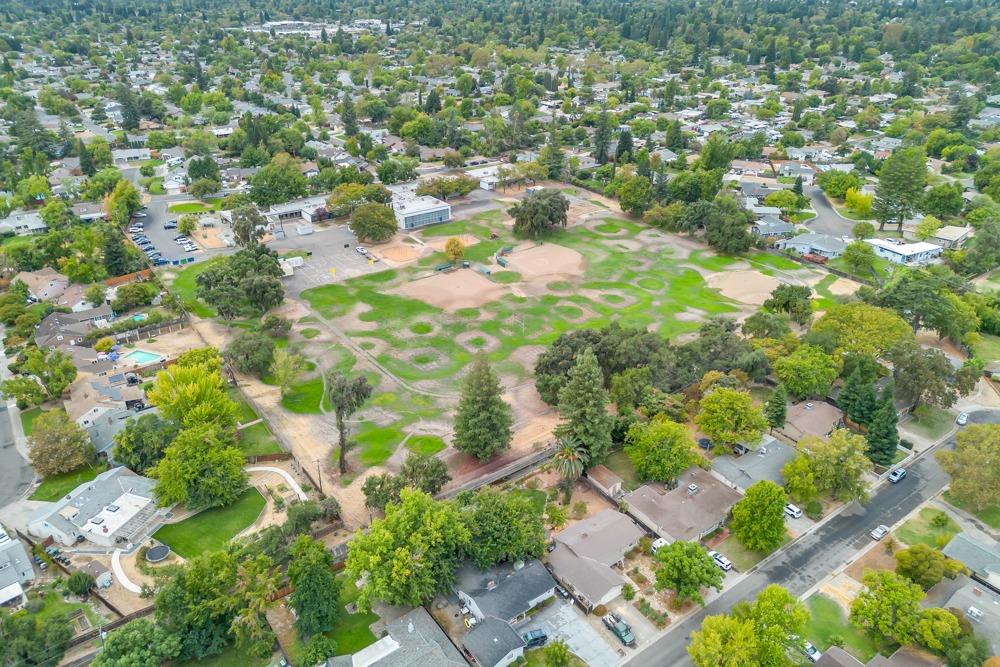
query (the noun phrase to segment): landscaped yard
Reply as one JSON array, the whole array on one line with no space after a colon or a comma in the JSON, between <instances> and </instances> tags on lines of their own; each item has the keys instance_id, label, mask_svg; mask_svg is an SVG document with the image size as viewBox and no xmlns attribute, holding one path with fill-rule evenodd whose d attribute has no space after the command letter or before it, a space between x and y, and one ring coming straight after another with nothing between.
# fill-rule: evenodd
<instances>
[{"instance_id":1,"label":"landscaped yard","mask_svg":"<svg viewBox=\"0 0 1000 667\"><path fill-rule=\"evenodd\" d=\"M811 617L807 623L804 634L806 638L824 652L832 645L831 638L839 637L842 641L842 647L864 663L870 661L878 651L874 642L848 620L847 616L837 602L821 594L816 593L805 601Z\"/></svg>"},{"instance_id":2,"label":"landscaped yard","mask_svg":"<svg viewBox=\"0 0 1000 667\"><path fill-rule=\"evenodd\" d=\"M43 608L34 614L38 621L42 621L56 615L69 615L78 610L82 610L88 621L93 626L99 626L104 620L86 604L69 601L58 591L46 587L37 592L44 602Z\"/></svg>"},{"instance_id":3,"label":"landscaped yard","mask_svg":"<svg viewBox=\"0 0 1000 667\"><path fill-rule=\"evenodd\" d=\"M717 550L731 560L735 569L740 572L746 572L764 558L772 552L756 552L746 549L734 535L730 535L718 545ZM788 542L790 538L786 535L784 541L775 550L779 548Z\"/></svg>"},{"instance_id":4,"label":"landscaped yard","mask_svg":"<svg viewBox=\"0 0 1000 667\"><path fill-rule=\"evenodd\" d=\"M154 538L168 545L177 553L187 559L204 552L216 550L222 547L236 535L254 522L265 507L265 500L256 488L251 487L246 490L240 498L230 506L206 510L177 523L165 525L154 534Z\"/></svg>"},{"instance_id":5,"label":"landscaped yard","mask_svg":"<svg viewBox=\"0 0 1000 667\"><path fill-rule=\"evenodd\" d=\"M960 527L942 511L930 508L922 508L917 515L909 519L895 531L895 537L905 544L910 545L920 543L937 548L943 548L956 533L960 532ZM933 524L935 517L945 516L946 522L940 527Z\"/></svg>"},{"instance_id":6,"label":"landscaped yard","mask_svg":"<svg viewBox=\"0 0 1000 667\"><path fill-rule=\"evenodd\" d=\"M26 436L30 436L32 432L34 420L44 411L39 407L34 407L20 412L20 417L23 431Z\"/></svg>"},{"instance_id":7,"label":"landscaped yard","mask_svg":"<svg viewBox=\"0 0 1000 667\"><path fill-rule=\"evenodd\" d=\"M1000 506L991 506L980 512L976 512L972 507L958 501L950 491L946 491L943 495L944 500L955 507L963 510L973 515L994 529L1000 530Z\"/></svg>"},{"instance_id":8,"label":"landscaped yard","mask_svg":"<svg viewBox=\"0 0 1000 667\"><path fill-rule=\"evenodd\" d=\"M845 272L850 275L866 281L872 281L872 272L866 269L859 271L855 270L843 257L838 257L828 262L829 266ZM880 257L876 257L874 261L873 268L883 279L888 278L891 274L894 266L890 261Z\"/></svg>"},{"instance_id":9,"label":"landscaped yard","mask_svg":"<svg viewBox=\"0 0 1000 667\"><path fill-rule=\"evenodd\" d=\"M33 500L53 502L60 499L78 486L93 479L99 474L107 469L106 465L88 466L66 473L45 478L29 499Z\"/></svg>"},{"instance_id":10,"label":"landscaped yard","mask_svg":"<svg viewBox=\"0 0 1000 667\"><path fill-rule=\"evenodd\" d=\"M350 614L346 610L346 606L356 601L360 592L351 579L344 574L340 574L337 578L340 583L340 615L334 629L325 634L336 642L336 655L348 655L353 654L374 643L376 639L369 626L378 620L379 616L371 612ZM294 645L290 649L290 659L293 665L298 665L296 658L304 646L300 639L296 636Z\"/></svg>"},{"instance_id":11,"label":"landscaped yard","mask_svg":"<svg viewBox=\"0 0 1000 667\"><path fill-rule=\"evenodd\" d=\"M513 495L519 495L529 500L536 512L540 515L544 513L545 509L547 496L545 491L528 489L516 489L509 492Z\"/></svg>"},{"instance_id":12,"label":"landscaped yard","mask_svg":"<svg viewBox=\"0 0 1000 667\"><path fill-rule=\"evenodd\" d=\"M246 456L257 456L280 453L282 449L275 438L268 429L267 425L262 422L248 427L244 428L239 431L240 441L240 447Z\"/></svg>"},{"instance_id":13,"label":"landscaped yard","mask_svg":"<svg viewBox=\"0 0 1000 667\"><path fill-rule=\"evenodd\" d=\"M611 452L606 459L605 465L622 479L623 483L623 488L630 491L635 489L642 485L642 481L640 480L632 462L622 448Z\"/></svg>"}]
</instances>

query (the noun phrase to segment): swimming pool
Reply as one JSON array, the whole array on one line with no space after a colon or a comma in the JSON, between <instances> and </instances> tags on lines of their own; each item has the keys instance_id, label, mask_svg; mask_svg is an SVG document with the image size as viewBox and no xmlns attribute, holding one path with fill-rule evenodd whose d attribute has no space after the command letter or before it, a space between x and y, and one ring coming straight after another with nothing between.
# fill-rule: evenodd
<instances>
[{"instance_id":1,"label":"swimming pool","mask_svg":"<svg viewBox=\"0 0 1000 667\"><path fill-rule=\"evenodd\" d=\"M135 350L125 355L124 359L134 363L142 365L157 362L162 359L161 355L142 350Z\"/></svg>"}]
</instances>

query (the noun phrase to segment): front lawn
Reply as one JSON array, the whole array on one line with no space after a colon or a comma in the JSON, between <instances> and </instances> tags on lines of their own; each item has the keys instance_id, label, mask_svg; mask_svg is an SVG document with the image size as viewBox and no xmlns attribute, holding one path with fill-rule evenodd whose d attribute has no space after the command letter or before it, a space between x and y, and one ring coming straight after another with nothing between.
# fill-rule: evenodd
<instances>
[{"instance_id":1,"label":"front lawn","mask_svg":"<svg viewBox=\"0 0 1000 667\"><path fill-rule=\"evenodd\" d=\"M919 406L915 412L912 420L905 423L904 427L931 441L935 441L945 435L952 427L954 423L954 414L947 410L932 406Z\"/></svg>"},{"instance_id":2,"label":"front lawn","mask_svg":"<svg viewBox=\"0 0 1000 667\"><path fill-rule=\"evenodd\" d=\"M804 632L806 638L824 652L834 643L830 639L840 638L842 648L866 664L877 654L877 648L874 642L848 620L847 616L837 602L821 594L816 593L805 602L811 615Z\"/></svg>"},{"instance_id":3,"label":"front lawn","mask_svg":"<svg viewBox=\"0 0 1000 667\"><path fill-rule=\"evenodd\" d=\"M642 481L640 480L632 462L622 448L611 452L605 461L605 465L623 480L623 488L629 491L633 490L642 485Z\"/></svg>"},{"instance_id":4,"label":"front lawn","mask_svg":"<svg viewBox=\"0 0 1000 667\"><path fill-rule=\"evenodd\" d=\"M717 550L732 561L734 568L740 572L747 572L765 557L774 551L768 552L757 552L749 550L732 534L718 545ZM790 539L786 532L784 540L775 550L779 549L787 543Z\"/></svg>"},{"instance_id":5,"label":"front lawn","mask_svg":"<svg viewBox=\"0 0 1000 667\"><path fill-rule=\"evenodd\" d=\"M182 557L190 558L202 553L220 549L236 535L249 526L256 520L265 506L265 500L256 488L249 487L232 505L206 510L177 523L165 525L154 534L154 538L168 545Z\"/></svg>"},{"instance_id":6,"label":"front lawn","mask_svg":"<svg viewBox=\"0 0 1000 667\"><path fill-rule=\"evenodd\" d=\"M988 363L1000 360L1000 336L990 335L992 334L981 333L979 342L972 346L975 356Z\"/></svg>"},{"instance_id":7,"label":"front lawn","mask_svg":"<svg viewBox=\"0 0 1000 667\"><path fill-rule=\"evenodd\" d=\"M43 411L41 407L34 407L20 412L20 417L24 434L27 438L31 436L34 421Z\"/></svg>"},{"instance_id":8,"label":"front lawn","mask_svg":"<svg viewBox=\"0 0 1000 667\"><path fill-rule=\"evenodd\" d=\"M963 510L976 517L994 529L1000 530L1000 505L988 507L981 512L977 512L970 506L961 502L949 491L943 494L944 500L955 507Z\"/></svg>"},{"instance_id":9,"label":"front lawn","mask_svg":"<svg viewBox=\"0 0 1000 667\"><path fill-rule=\"evenodd\" d=\"M895 537L904 543L911 546L920 543L939 549L947 545L953 536L962 530L945 512L930 508L922 508L917 515L909 519L895 531ZM946 521L943 526L937 527L932 522L935 517L945 516Z\"/></svg>"},{"instance_id":10,"label":"front lawn","mask_svg":"<svg viewBox=\"0 0 1000 667\"><path fill-rule=\"evenodd\" d=\"M545 652L545 647L534 649L525 652L523 657L513 664L517 666L532 667L547 667L552 664L546 661ZM587 667L586 663L574 654L571 653L568 662L564 663L564 667Z\"/></svg>"},{"instance_id":11,"label":"front lawn","mask_svg":"<svg viewBox=\"0 0 1000 667\"><path fill-rule=\"evenodd\" d=\"M271 433L265 423L261 422L245 428L238 431L240 447L245 456L257 456L281 453L283 451L275 438Z\"/></svg>"},{"instance_id":12,"label":"front lawn","mask_svg":"<svg viewBox=\"0 0 1000 667\"><path fill-rule=\"evenodd\" d=\"M93 479L99 474L107 469L107 465L101 465L87 466L64 474L51 476L44 478L40 485L28 499L32 500L54 502L66 495L78 486Z\"/></svg>"}]
</instances>

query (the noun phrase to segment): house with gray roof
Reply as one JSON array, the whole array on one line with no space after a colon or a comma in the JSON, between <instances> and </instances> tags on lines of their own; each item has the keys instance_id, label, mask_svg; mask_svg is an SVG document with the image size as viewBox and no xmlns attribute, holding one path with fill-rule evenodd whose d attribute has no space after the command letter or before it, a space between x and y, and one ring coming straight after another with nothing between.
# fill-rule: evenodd
<instances>
[{"instance_id":1,"label":"house with gray roof","mask_svg":"<svg viewBox=\"0 0 1000 667\"><path fill-rule=\"evenodd\" d=\"M473 663L479 667L505 667L523 657L525 642L517 631L513 629L511 625L498 619L490 617L476 624L465 636L462 642L463 648Z\"/></svg>"},{"instance_id":2,"label":"house with gray roof","mask_svg":"<svg viewBox=\"0 0 1000 667\"><path fill-rule=\"evenodd\" d=\"M606 605L619 596L626 581L619 571L624 565L625 554L635 548L645 533L632 518L613 509L607 509L595 515L584 519L553 536L555 547L547 559L553 573L587 610L599 605Z\"/></svg>"},{"instance_id":3,"label":"house with gray roof","mask_svg":"<svg viewBox=\"0 0 1000 667\"><path fill-rule=\"evenodd\" d=\"M657 535L669 541L698 541L722 526L733 506L741 499L742 495L706 471L694 466L681 475L676 488L665 488L661 485L644 485L624 497L629 513Z\"/></svg>"},{"instance_id":4,"label":"house with gray roof","mask_svg":"<svg viewBox=\"0 0 1000 667\"><path fill-rule=\"evenodd\" d=\"M384 636L374 643L352 655L342 655L329 658L326 663L328 667L467 667L468 663L427 611L422 607L417 607L386 626Z\"/></svg>"},{"instance_id":5,"label":"house with gray roof","mask_svg":"<svg viewBox=\"0 0 1000 667\"><path fill-rule=\"evenodd\" d=\"M807 233L778 241L777 248L792 250L801 254L811 254L833 259L841 256L845 251L847 244L844 240L826 234L814 233Z\"/></svg>"},{"instance_id":6,"label":"house with gray roof","mask_svg":"<svg viewBox=\"0 0 1000 667\"><path fill-rule=\"evenodd\" d=\"M783 487L785 481L782 472L785 463L795 457L795 449L766 434L759 444L752 447L750 451L739 456L729 455L716 457L712 463L712 470L738 489L744 491L758 481L771 481Z\"/></svg>"},{"instance_id":7,"label":"house with gray roof","mask_svg":"<svg viewBox=\"0 0 1000 667\"><path fill-rule=\"evenodd\" d=\"M793 235L795 231L795 225L772 216L766 216L761 219L753 223L751 229L754 234L766 238L770 238L787 237Z\"/></svg>"},{"instance_id":8,"label":"house with gray roof","mask_svg":"<svg viewBox=\"0 0 1000 667\"><path fill-rule=\"evenodd\" d=\"M504 563L485 571L481 570L470 563L461 568L456 575L455 590L460 600L467 606L474 617L480 621L490 617L514 624L524 619L529 611L553 596L556 582L539 560L532 559L522 563Z\"/></svg>"},{"instance_id":9,"label":"house with gray roof","mask_svg":"<svg viewBox=\"0 0 1000 667\"><path fill-rule=\"evenodd\" d=\"M977 539L963 532L955 536L943 549L943 553L948 557L957 560L967 566L971 572L973 577L994 586L1000 589L1000 544L984 535L982 539Z\"/></svg>"},{"instance_id":10,"label":"house with gray roof","mask_svg":"<svg viewBox=\"0 0 1000 667\"><path fill-rule=\"evenodd\" d=\"M970 622L977 635L989 641L993 655L1000 655L1000 595L983 585L973 582L956 591L949 599L944 607L959 609Z\"/></svg>"},{"instance_id":11,"label":"house with gray roof","mask_svg":"<svg viewBox=\"0 0 1000 667\"><path fill-rule=\"evenodd\" d=\"M99 307L71 313L53 312L40 322L35 331L35 342L38 347L44 349L53 349L80 344L89 332L95 328L105 328L113 317L113 313L109 305L104 304Z\"/></svg>"},{"instance_id":12,"label":"house with gray roof","mask_svg":"<svg viewBox=\"0 0 1000 667\"><path fill-rule=\"evenodd\" d=\"M0 607L9 607L22 604L26 599L23 588L34 580L35 574L31 560L25 547L17 537L0 526Z\"/></svg>"},{"instance_id":13,"label":"house with gray roof","mask_svg":"<svg viewBox=\"0 0 1000 667\"><path fill-rule=\"evenodd\" d=\"M41 539L51 538L63 546L70 546L86 540L103 547L110 548L144 540L166 511L156 507L153 495L154 480L141 476L125 467L117 467L101 473L93 480L82 484L55 503L48 503L35 514L28 526L28 533Z\"/></svg>"}]
</instances>

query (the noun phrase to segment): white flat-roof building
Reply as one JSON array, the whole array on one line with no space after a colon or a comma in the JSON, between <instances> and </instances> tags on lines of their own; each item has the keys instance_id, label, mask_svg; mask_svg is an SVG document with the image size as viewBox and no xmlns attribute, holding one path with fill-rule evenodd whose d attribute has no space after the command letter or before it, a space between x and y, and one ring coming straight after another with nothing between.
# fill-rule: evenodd
<instances>
[{"instance_id":1,"label":"white flat-roof building","mask_svg":"<svg viewBox=\"0 0 1000 667\"><path fill-rule=\"evenodd\" d=\"M419 196L415 194L416 183L389 187L392 194L392 201L391 205L396 217L399 229L410 230L433 224L450 221L451 217L451 207L448 203L431 196Z\"/></svg>"},{"instance_id":2,"label":"white flat-roof building","mask_svg":"<svg viewBox=\"0 0 1000 667\"><path fill-rule=\"evenodd\" d=\"M7 532L0 524L0 606L15 606L27 600L24 594L24 585L28 584L35 579L35 573L27 551L19 539L14 535Z\"/></svg>"},{"instance_id":3,"label":"white flat-roof building","mask_svg":"<svg viewBox=\"0 0 1000 667\"><path fill-rule=\"evenodd\" d=\"M919 242L907 243L888 239L872 238L865 241L873 247L876 255L897 264L910 265L924 265L940 257L943 250L941 246L926 242Z\"/></svg>"}]
</instances>

